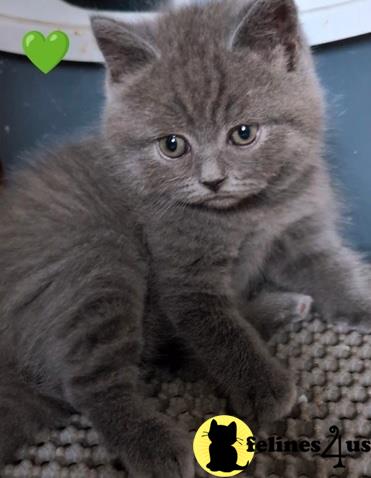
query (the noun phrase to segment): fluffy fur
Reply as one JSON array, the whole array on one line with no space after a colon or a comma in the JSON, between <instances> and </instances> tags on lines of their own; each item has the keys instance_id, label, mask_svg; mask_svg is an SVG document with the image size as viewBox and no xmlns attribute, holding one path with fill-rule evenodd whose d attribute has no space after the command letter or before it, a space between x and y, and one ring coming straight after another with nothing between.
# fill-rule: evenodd
<instances>
[{"instance_id":1,"label":"fluffy fur","mask_svg":"<svg viewBox=\"0 0 371 478\"><path fill-rule=\"evenodd\" d=\"M0 199L0 337L2 360L0 375L0 464L10 459L15 448L30 437L38 427L53 423L58 402L88 415L111 451L119 455L136 478L191 478L194 472L190 440L160 414L145 405L138 389L142 364L157 355L165 339L177 339L229 396L234 413L261 424L287 414L295 402L295 384L289 372L271 356L263 340L283 320L305 317L312 301L328 320L346 315L353 325L368 327L371 305L366 269L356 253L345 247L337 231L337 209L322 156L323 103L310 52L298 25L296 8L292 0L226 0L164 13L154 22L126 25L104 18L93 18L93 29L107 62L107 101L101 137L51 152L41 152L18 172ZM157 139L176 133L187 139L191 147L184 156L172 160L161 155ZM258 138L251 146L239 147L229 142L229 131L237 125L259 124Z\"/></svg>"}]
</instances>

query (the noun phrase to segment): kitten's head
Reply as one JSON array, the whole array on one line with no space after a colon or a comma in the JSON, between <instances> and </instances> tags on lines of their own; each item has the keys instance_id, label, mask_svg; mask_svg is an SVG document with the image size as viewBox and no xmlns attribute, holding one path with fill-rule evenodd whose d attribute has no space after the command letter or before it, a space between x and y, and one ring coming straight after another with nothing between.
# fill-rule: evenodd
<instances>
[{"instance_id":1,"label":"kitten's head","mask_svg":"<svg viewBox=\"0 0 371 478\"><path fill-rule=\"evenodd\" d=\"M317 165L322 138L322 99L309 51L299 26L296 6L292 0L216 0L202 6L194 5L159 15L156 19L141 24L124 24L98 17L92 19L93 29L107 64L107 101L104 124L106 137L125 173L135 188L143 194L163 197L167 201L212 208L229 208L263 195L275 197Z\"/></svg>"},{"instance_id":2,"label":"kitten's head","mask_svg":"<svg viewBox=\"0 0 371 478\"><path fill-rule=\"evenodd\" d=\"M218 443L219 445L223 445L228 446L233 445L237 440L237 426L235 422L231 422L228 426L224 425L220 425L213 419L210 425L210 429L208 434L208 438L214 443Z\"/></svg>"}]
</instances>

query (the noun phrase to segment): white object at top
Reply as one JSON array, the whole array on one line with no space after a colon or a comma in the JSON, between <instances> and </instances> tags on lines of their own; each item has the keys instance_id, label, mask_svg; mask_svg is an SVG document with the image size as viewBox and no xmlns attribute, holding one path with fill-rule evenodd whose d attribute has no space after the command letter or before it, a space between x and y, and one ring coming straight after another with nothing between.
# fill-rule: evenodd
<instances>
[{"instance_id":1,"label":"white object at top","mask_svg":"<svg viewBox=\"0 0 371 478\"><path fill-rule=\"evenodd\" d=\"M102 57L90 30L89 17L92 11L70 5L60 0L0 0L0 51L23 54L22 45L23 34L31 30L38 30L46 35L55 30L62 30L70 37L70 49L65 59L75 61L102 62ZM371 0L297 0L304 29L311 45L322 44L371 32ZM100 14L131 21L155 15L154 13L124 13L99 11ZM172 0L178 5L191 2L193 0Z\"/></svg>"}]
</instances>

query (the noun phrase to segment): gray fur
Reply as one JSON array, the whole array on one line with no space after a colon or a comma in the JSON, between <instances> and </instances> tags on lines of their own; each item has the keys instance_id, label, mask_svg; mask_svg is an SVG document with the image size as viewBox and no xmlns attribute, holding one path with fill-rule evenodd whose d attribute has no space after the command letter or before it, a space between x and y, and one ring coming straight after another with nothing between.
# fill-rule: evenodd
<instances>
[{"instance_id":1,"label":"gray fur","mask_svg":"<svg viewBox=\"0 0 371 478\"><path fill-rule=\"evenodd\" d=\"M348 316L353 325L367 327L371 309L368 278L360 258L343 244L338 233L337 208L323 157L324 106L309 50L298 26L296 8L291 0L225 0L166 13L150 24L126 25L100 18L93 19L93 29L107 62L107 101L101 137L54 151L42 152L17 173L10 187L1 195L0 264L0 339L4 360L0 375L0 407L5 418L0 424L0 464L8 460L12 452L1 437L15 429L12 450L39 427L49 423L57 400L88 415L111 451L119 455L136 478L192 478L193 466L190 440L173 425L143 402L139 388L144 362L157 360L164 340L180 343L229 396L233 412L259 425L288 414L296 400L294 378L270 354L262 338L268 336L277 320L305 318L312 299L329 321L340 314ZM192 150L179 159L167 159L159 152L157 139L175 133L188 139ZM230 129L244 123L260 124L257 142L247 147L236 147L227 140ZM21 390L24 398L14 404L9 398ZM39 394L41 414L32 413ZM17 422L12 418L14 409L23 419ZM218 188L210 188L210 183L223 179Z\"/></svg>"}]
</instances>

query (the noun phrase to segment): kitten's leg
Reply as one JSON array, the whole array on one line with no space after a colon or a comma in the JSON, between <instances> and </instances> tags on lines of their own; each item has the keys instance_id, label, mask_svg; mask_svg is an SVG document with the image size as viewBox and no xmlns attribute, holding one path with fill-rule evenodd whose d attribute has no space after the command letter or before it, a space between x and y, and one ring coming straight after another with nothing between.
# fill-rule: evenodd
<instances>
[{"instance_id":1,"label":"kitten's leg","mask_svg":"<svg viewBox=\"0 0 371 478\"><path fill-rule=\"evenodd\" d=\"M156 367L157 373L164 372L164 379L181 371L181 375L184 380L193 382L205 377L205 372L202 368L200 363L195 357L189 345L178 335L173 323L162 312L158 305L152 301L147 305L144 316L145 347L142 354L143 368L150 373Z\"/></svg>"},{"instance_id":2,"label":"kitten's leg","mask_svg":"<svg viewBox=\"0 0 371 478\"><path fill-rule=\"evenodd\" d=\"M60 403L55 400L39 395L17 377L13 366L5 369L0 370L0 476L1 474L1 469L5 464L10 462L14 457L16 450L26 443L31 443L32 439L36 433L42 429L54 427L58 425L62 425L68 417L70 411Z\"/></svg>"},{"instance_id":3,"label":"kitten's leg","mask_svg":"<svg viewBox=\"0 0 371 478\"><path fill-rule=\"evenodd\" d=\"M355 252L343 246L342 242L333 231L329 231L324 227L308 220L292 227L282 237L276 247L277 253L271 257L266 273L268 279L285 289L311 295L314 300L314 304L328 321L337 320L343 317L353 326L367 329L371 329L371 291L368 266L363 263Z\"/></svg>"},{"instance_id":4,"label":"kitten's leg","mask_svg":"<svg viewBox=\"0 0 371 478\"><path fill-rule=\"evenodd\" d=\"M251 324L244 320L237 311L237 306L234 301L220 291L213 290L212 284L204 284L191 291L189 280L186 286L173 280L162 289L162 307L173 320L181 337L191 346L195 354L212 377L230 395L230 402L234 411L240 415L247 417L249 421L270 422L288 414L296 401L296 391L290 372L271 356L267 347ZM199 292L204 289L208 292Z\"/></svg>"},{"instance_id":5,"label":"kitten's leg","mask_svg":"<svg viewBox=\"0 0 371 478\"><path fill-rule=\"evenodd\" d=\"M106 444L109 451L118 455L135 478L193 478L193 457L191 451L191 441L164 416L154 411L148 406L138 390L139 364L142 351L142 305L136 304L137 300L144 301L143 297L128 293L126 300L99 301L87 307L81 314L78 320L72 321L65 342L67 347L64 360L66 369L64 384L67 399L75 408L88 416Z\"/></svg>"},{"instance_id":6,"label":"kitten's leg","mask_svg":"<svg viewBox=\"0 0 371 478\"><path fill-rule=\"evenodd\" d=\"M255 298L243 304L243 315L249 318L250 321L265 340L269 340L279 328L291 322L306 320L311 310L313 299L309 296L304 294L284 292L277 292L263 291Z\"/></svg>"}]
</instances>

